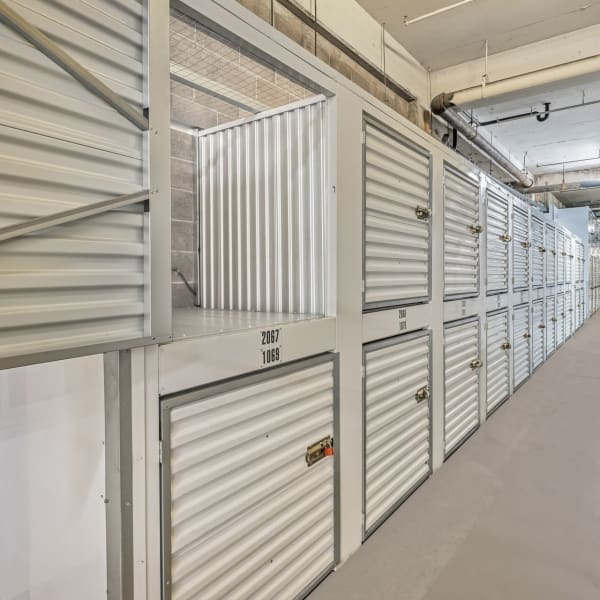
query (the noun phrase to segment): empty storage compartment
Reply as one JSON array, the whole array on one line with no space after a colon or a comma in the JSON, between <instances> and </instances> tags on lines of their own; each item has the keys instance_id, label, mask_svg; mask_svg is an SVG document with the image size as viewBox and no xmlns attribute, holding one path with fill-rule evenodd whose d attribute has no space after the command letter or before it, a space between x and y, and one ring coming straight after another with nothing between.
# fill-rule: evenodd
<instances>
[{"instance_id":1,"label":"empty storage compartment","mask_svg":"<svg viewBox=\"0 0 600 600\"><path fill-rule=\"evenodd\" d=\"M331 354L318 357L167 398L161 401L163 560L163 596L164 600L242 598L269 598L294 599L306 593L333 568L335 561L335 486L333 448L337 392L336 359Z\"/></svg>"},{"instance_id":2,"label":"empty storage compartment","mask_svg":"<svg viewBox=\"0 0 600 600\"><path fill-rule=\"evenodd\" d=\"M446 165L444 171L444 295L446 299L477 296L479 292L480 249L480 236L482 229L480 222L480 204L479 200L480 188L479 179L456 170Z\"/></svg>"},{"instance_id":3,"label":"empty storage compartment","mask_svg":"<svg viewBox=\"0 0 600 600\"><path fill-rule=\"evenodd\" d=\"M509 264L508 245L510 241L508 195L503 193L492 188L488 188L486 195L486 250L487 262L486 285L487 294L496 294L508 291Z\"/></svg>"},{"instance_id":4,"label":"empty storage compartment","mask_svg":"<svg viewBox=\"0 0 600 600\"><path fill-rule=\"evenodd\" d=\"M368 535L419 485L430 475L431 465L430 332L425 331L389 339L364 346L365 379L364 384L364 535Z\"/></svg>"},{"instance_id":5,"label":"empty storage compartment","mask_svg":"<svg viewBox=\"0 0 600 600\"><path fill-rule=\"evenodd\" d=\"M531 372L531 326L530 311L528 303L514 308L513 313L513 361L514 383L515 388L522 384L529 376Z\"/></svg>"},{"instance_id":6,"label":"empty storage compartment","mask_svg":"<svg viewBox=\"0 0 600 600\"><path fill-rule=\"evenodd\" d=\"M564 293L558 293L556 296L556 319L557 317L556 326L556 348L560 347L565 341L565 320L566 316L565 311L565 300Z\"/></svg>"},{"instance_id":7,"label":"empty storage compartment","mask_svg":"<svg viewBox=\"0 0 600 600\"><path fill-rule=\"evenodd\" d=\"M506 309L498 312L488 313L487 320L486 362L485 366L486 380L486 399L488 415L510 396L510 355L511 345L509 339L509 323L508 312Z\"/></svg>"},{"instance_id":8,"label":"empty storage compartment","mask_svg":"<svg viewBox=\"0 0 600 600\"><path fill-rule=\"evenodd\" d=\"M513 205L513 217L512 221L513 231L513 290L524 290L529 288L530 274L530 259L529 261L531 243L529 233L529 216L527 210L516 205Z\"/></svg>"},{"instance_id":9,"label":"empty storage compartment","mask_svg":"<svg viewBox=\"0 0 600 600\"><path fill-rule=\"evenodd\" d=\"M545 240L546 254L546 286L549 287L556 285L557 263L556 240L556 230L554 226L546 222Z\"/></svg>"},{"instance_id":10,"label":"empty storage compartment","mask_svg":"<svg viewBox=\"0 0 600 600\"><path fill-rule=\"evenodd\" d=\"M478 428L480 421L479 408L480 400L480 373L483 362L480 357L480 331L479 318L446 324L444 328L444 449L446 458L451 453L472 433Z\"/></svg>"},{"instance_id":11,"label":"empty storage compartment","mask_svg":"<svg viewBox=\"0 0 600 600\"><path fill-rule=\"evenodd\" d=\"M532 366L534 370L544 362L546 341L545 340L546 322L544 312L544 300L537 300L532 303Z\"/></svg>"},{"instance_id":12,"label":"empty storage compartment","mask_svg":"<svg viewBox=\"0 0 600 600\"><path fill-rule=\"evenodd\" d=\"M546 359L555 351L557 345L556 342L556 331L557 325L556 308L555 295L547 296L545 303L546 313Z\"/></svg>"},{"instance_id":13,"label":"empty storage compartment","mask_svg":"<svg viewBox=\"0 0 600 600\"><path fill-rule=\"evenodd\" d=\"M428 301L430 296L431 158L429 152L376 121L366 117L364 124L364 159L363 163L364 199L364 288L363 303L365 309Z\"/></svg>"},{"instance_id":14,"label":"empty storage compartment","mask_svg":"<svg viewBox=\"0 0 600 600\"><path fill-rule=\"evenodd\" d=\"M546 251L544 240L544 224L542 220L532 214L531 221L532 262L532 286L535 288L540 288L544 286L544 258Z\"/></svg>"}]
</instances>

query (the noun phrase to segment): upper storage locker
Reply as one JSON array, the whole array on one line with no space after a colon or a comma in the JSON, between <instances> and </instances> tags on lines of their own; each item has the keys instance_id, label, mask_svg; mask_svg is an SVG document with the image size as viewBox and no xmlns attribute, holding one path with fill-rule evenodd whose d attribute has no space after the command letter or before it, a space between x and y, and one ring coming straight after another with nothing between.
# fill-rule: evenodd
<instances>
[{"instance_id":1,"label":"upper storage locker","mask_svg":"<svg viewBox=\"0 0 600 600\"><path fill-rule=\"evenodd\" d=\"M397 133L368 118L364 125L364 303L365 309L428 301L430 294L430 247L431 185L430 178L431 160L429 152L405 139Z\"/></svg>"},{"instance_id":2,"label":"upper storage locker","mask_svg":"<svg viewBox=\"0 0 600 600\"><path fill-rule=\"evenodd\" d=\"M565 232L564 236L565 242L565 283L569 284L573 282L573 270L574 254L573 250L575 242L569 232Z\"/></svg>"},{"instance_id":3,"label":"upper storage locker","mask_svg":"<svg viewBox=\"0 0 600 600\"><path fill-rule=\"evenodd\" d=\"M549 287L556 285L557 263L556 240L556 230L554 226L546 222L545 233L546 259L546 286Z\"/></svg>"},{"instance_id":4,"label":"upper storage locker","mask_svg":"<svg viewBox=\"0 0 600 600\"><path fill-rule=\"evenodd\" d=\"M563 229L557 227L557 278L556 280L557 284L561 285L565 283L565 262L566 257L565 240L565 233Z\"/></svg>"},{"instance_id":5,"label":"upper storage locker","mask_svg":"<svg viewBox=\"0 0 600 600\"><path fill-rule=\"evenodd\" d=\"M444 173L444 298L449 299L477 296L479 292L479 269L480 263L479 250L482 227L479 221L480 217L479 196L480 192L479 179L457 171L449 166L445 166Z\"/></svg>"},{"instance_id":6,"label":"upper storage locker","mask_svg":"<svg viewBox=\"0 0 600 600\"><path fill-rule=\"evenodd\" d=\"M513 207L513 290L523 290L529 288L530 271L529 252L531 245L529 234L529 219L528 210L514 204Z\"/></svg>"},{"instance_id":7,"label":"upper storage locker","mask_svg":"<svg viewBox=\"0 0 600 600\"><path fill-rule=\"evenodd\" d=\"M494 294L508 291L508 244L510 240L509 225L509 211L507 194L488 187L486 198L486 232L487 254L487 273L486 277L487 289L487 294Z\"/></svg>"},{"instance_id":8,"label":"upper storage locker","mask_svg":"<svg viewBox=\"0 0 600 600\"><path fill-rule=\"evenodd\" d=\"M534 288L539 288L544 286L544 258L546 251L544 243L544 222L539 218L532 215L531 222L532 254L532 284Z\"/></svg>"}]
</instances>

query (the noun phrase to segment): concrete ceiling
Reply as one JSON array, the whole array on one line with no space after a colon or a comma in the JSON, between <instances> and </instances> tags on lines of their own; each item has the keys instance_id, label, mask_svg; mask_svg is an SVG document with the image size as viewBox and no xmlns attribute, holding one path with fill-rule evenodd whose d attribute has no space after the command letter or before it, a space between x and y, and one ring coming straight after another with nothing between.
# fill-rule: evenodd
<instances>
[{"instance_id":1,"label":"concrete ceiling","mask_svg":"<svg viewBox=\"0 0 600 600\"><path fill-rule=\"evenodd\" d=\"M427 68L435 70L483 57L486 38L489 44L489 53L493 54L600 23L600 0L544 0L544 2L531 0L478 0L411 25L404 25L404 17L413 18L452 4L457 0L357 0L378 22L386 24L386 30L402 44Z\"/></svg>"}]
</instances>

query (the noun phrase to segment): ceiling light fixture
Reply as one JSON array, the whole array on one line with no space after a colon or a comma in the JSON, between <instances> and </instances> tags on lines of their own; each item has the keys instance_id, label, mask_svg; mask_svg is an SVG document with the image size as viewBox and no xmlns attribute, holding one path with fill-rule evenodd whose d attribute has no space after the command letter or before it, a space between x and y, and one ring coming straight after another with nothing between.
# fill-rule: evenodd
<instances>
[{"instance_id":1,"label":"ceiling light fixture","mask_svg":"<svg viewBox=\"0 0 600 600\"><path fill-rule=\"evenodd\" d=\"M406 15L404 18L404 25L406 26L423 20L454 9L466 4L473 2L475 0L462 0L451 5L444 7L423 15L410 19Z\"/></svg>"}]
</instances>

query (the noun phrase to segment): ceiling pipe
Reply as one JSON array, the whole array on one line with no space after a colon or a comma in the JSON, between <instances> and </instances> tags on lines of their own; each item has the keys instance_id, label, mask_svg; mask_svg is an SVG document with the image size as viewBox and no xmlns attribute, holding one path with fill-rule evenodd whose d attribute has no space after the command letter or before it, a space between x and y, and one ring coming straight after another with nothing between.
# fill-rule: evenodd
<instances>
[{"instance_id":1,"label":"ceiling pipe","mask_svg":"<svg viewBox=\"0 0 600 600\"><path fill-rule=\"evenodd\" d=\"M531 188L533 185L533 178L526 172L524 172L506 156L489 142L473 127L462 118L455 109L455 105L453 102L453 94L447 94L443 93L438 95L433 99L431 104L432 112L442 118L458 131L464 137L478 147L481 151L519 183L520 188Z\"/></svg>"},{"instance_id":2,"label":"ceiling pipe","mask_svg":"<svg viewBox=\"0 0 600 600\"><path fill-rule=\"evenodd\" d=\"M600 189L600 180L590 180L592 181L566 182L557 184L553 184L534 186L519 190L522 194L551 193L571 192L592 189Z\"/></svg>"}]
</instances>

